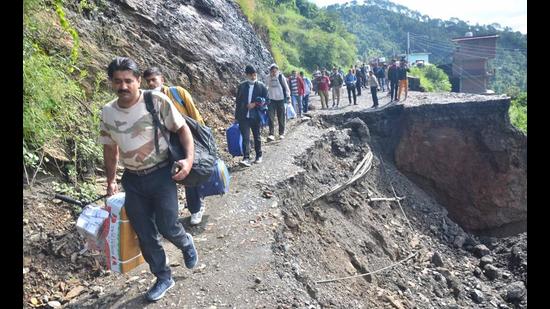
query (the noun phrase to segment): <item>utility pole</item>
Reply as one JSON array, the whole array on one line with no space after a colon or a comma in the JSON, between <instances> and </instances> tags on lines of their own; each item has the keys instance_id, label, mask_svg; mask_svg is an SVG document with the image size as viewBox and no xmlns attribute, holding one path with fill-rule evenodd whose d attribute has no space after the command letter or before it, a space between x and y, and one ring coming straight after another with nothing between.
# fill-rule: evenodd
<instances>
[{"instance_id":1,"label":"utility pole","mask_svg":"<svg viewBox=\"0 0 550 309\"><path fill-rule=\"evenodd\" d=\"M408 57L409 53L410 55L410 34L411 33L407 32L407 53L406 51L407 55L407 62L409 58Z\"/></svg>"}]
</instances>

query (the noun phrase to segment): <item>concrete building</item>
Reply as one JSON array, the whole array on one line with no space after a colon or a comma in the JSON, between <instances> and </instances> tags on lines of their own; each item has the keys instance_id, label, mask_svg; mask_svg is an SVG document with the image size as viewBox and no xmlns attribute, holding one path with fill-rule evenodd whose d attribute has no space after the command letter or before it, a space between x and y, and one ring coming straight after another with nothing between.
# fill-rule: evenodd
<instances>
[{"instance_id":1,"label":"concrete building","mask_svg":"<svg viewBox=\"0 0 550 309\"><path fill-rule=\"evenodd\" d=\"M489 79L495 72L488 72L488 60L496 57L496 41L499 35L473 36L470 31L465 37L457 38L450 40L457 44L456 48L453 54L453 58L452 71L453 77L459 80L458 92L484 94L489 94L494 92L487 89Z\"/></svg>"},{"instance_id":2,"label":"concrete building","mask_svg":"<svg viewBox=\"0 0 550 309\"><path fill-rule=\"evenodd\" d=\"M429 56L431 53L422 52L418 52L416 53L412 53L407 56L407 60L408 62L411 66L417 64L417 63L421 63L425 65L429 64Z\"/></svg>"}]
</instances>

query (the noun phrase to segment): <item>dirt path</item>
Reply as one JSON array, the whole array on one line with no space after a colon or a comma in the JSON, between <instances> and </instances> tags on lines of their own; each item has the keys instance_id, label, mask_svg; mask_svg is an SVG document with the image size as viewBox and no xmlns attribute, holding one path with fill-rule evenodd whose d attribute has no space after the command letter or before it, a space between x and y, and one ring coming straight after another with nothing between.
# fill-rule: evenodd
<instances>
[{"instance_id":1,"label":"dirt path","mask_svg":"<svg viewBox=\"0 0 550 309\"><path fill-rule=\"evenodd\" d=\"M146 263L127 274L105 274L86 279L82 292L63 305L69 308L340 308L455 308L468 307L507 308L503 296L511 284L520 280L526 281L525 235L497 242L490 238L487 243L491 250L500 252L492 263L500 268L499 279L493 280L476 269L479 259L472 253L479 240L467 234L446 217L446 211L387 162L380 160L375 140L370 143L349 129L335 128L323 122L320 115L345 113L349 111L373 111L370 93L365 91L358 99L358 105L348 106L345 94L340 109L319 110L319 96L312 97L311 102L317 108L307 120L292 120L287 127L286 139L263 144L264 163L244 169L234 165L239 159L228 162L231 167L231 188L227 195L205 198L206 212L201 225L190 227L188 210L182 210L181 220L187 231L193 235L199 256L198 266L192 270L184 268L181 252L168 242L164 242L176 284L161 300L155 303L146 302L143 295L155 280ZM303 209L300 205L336 184L347 180L356 165L369 150L374 153L373 166L365 178L338 194L315 203L311 208ZM419 253L413 260L377 275L326 284L315 284L317 280L360 274L395 263L413 251ZM415 232L410 231L402 212L393 202L369 202L369 197L392 197L391 183L399 194L406 197L402 204ZM406 104L412 104L424 94L410 93ZM383 94L380 101L381 110L390 102ZM435 252L442 261L433 262ZM80 268L79 277L88 274ZM67 253L77 251L79 243ZM508 261L513 255L515 260L512 266ZM518 301L515 308L524 308Z\"/></svg>"},{"instance_id":2,"label":"dirt path","mask_svg":"<svg viewBox=\"0 0 550 309\"><path fill-rule=\"evenodd\" d=\"M208 197L205 202L207 210L202 223L195 227L189 225L189 214L187 210L182 213L186 216L181 219L187 231L193 235L199 255L199 263L196 269L190 271L184 267L181 252L166 240L164 246L168 253L176 285L166 296L157 303L149 304L143 299L143 294L155 280L145 264L125 275L114 274L105 280L111 284L99 298L84 298L73 302L75 307L89 306L94 307L129 308L144 307L151 308L178 307L201 308L210 306L225 307L261 307L272 308L277 306L276 294L281 297L290 296L295 293L284 284L274 270L274 254L272 249L275 229L281 224L282 217L279 200L276 195L271 198L262 197L264 191L273 192L276 184L290 178L305 170L294 164L294 158L303 155L327 130L314 125L312 120L300 122L294 118L288 127L286 139L263 144L264 162L246 169L238 167L232 168L230 192L224 196ZM320 113L335 113L362 109L373 104L369 93L368 102L364 102L367 96L358 97L359 106L345 105L338 110L314 111L313 115ZM310 101L315 107L320 107L319 96L314 96Z\"/></svg>"}]
</instances>

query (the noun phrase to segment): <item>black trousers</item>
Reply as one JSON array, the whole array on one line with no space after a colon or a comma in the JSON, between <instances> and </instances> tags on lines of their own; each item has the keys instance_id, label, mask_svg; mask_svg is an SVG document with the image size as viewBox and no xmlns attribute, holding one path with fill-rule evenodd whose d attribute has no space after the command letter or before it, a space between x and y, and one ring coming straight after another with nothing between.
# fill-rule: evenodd
<instances>
[{"instance_id":1,"label":"black trousers","mask_svg":"<svg viewBox=\"0 0 550 309\"><path fill-rule=\"evenodd\" d=\"M351 94L353 94L353 103L356 104L356 88L353 84L353 86L348 86L346 87L348 95L349 104L351 104L352 103L351 98Z\"/></svg>"},{"instance_id":2,"label":"black trousers","mask_svg":"<svg viewBox=\"0 0 550 309\"><path fill-rule=\"evenodd\" d=\"M377 89L377 87L370 87L371 92L373 101L373 106L378 106Z\"/></svg>"},{"instance_id":3,"label":"black trousers","mask_svg":"<svg viewBox=\"0 0 550 309\"><path fill-rule=\"evenodd\" d=\"M140 246L144 259L149 265L151 271L158 279L165 280L171 278L171 269L166 264L166 255L161 243L159 233L182 251L191 244L184 228L178 220L178 200L176 183L171 179L170 164L149 174L141 176L125 172L122 178L122 185L126 193L125 198L125 209L131 224L138 237Z\"/></svg>"},{"instance_id":4,"label":"black trousers","mask_svg":"<svg viewBox=\"0 0 550 309\"><path fill-rule=\"evenodd\" d=\"M392 100L397 99L398 83L398 81L396 81L390 80L390 85L391 101L394 101Z\"/></svg>"},{"instance_id":5,"label":"black trousers","mask_svg":"<svg viewBox=\"0 0 550 309\"><path fill-rule=\"evenodd\" d=\"M250 159L250 131L252 130L254 142L254 146L256 154L256 158L260 157L262 154L261 148L260 123L249 118L239 120L239 127L242 135L243 141L243 145L244 159Z\"/></svg>"},{"instance_id":6,"label":"black trousers","mask_svg":"<svg viewBox=\"0 0 550 309\"><path fill-rule=\"evenodd\" d=\"M361 96L361 94L362 82L360 77L357 78L356 86L357 96Z\"/></svg>"},{"instance_id":7,"label":"black trousers","mask_svg":"<svg viewBox=\"0 0 550 309\"><path fill-rule=\"evenodd\" d=\"M270 100L270 104L268 106L268 110L269 118L268 122L269 130L269 135L274 135L274 131L275 117L277 117L278 123L278 127L279 135L284 135L285 129L286 114L285 111L284 100Z\"/></svg>"}]
</instances>

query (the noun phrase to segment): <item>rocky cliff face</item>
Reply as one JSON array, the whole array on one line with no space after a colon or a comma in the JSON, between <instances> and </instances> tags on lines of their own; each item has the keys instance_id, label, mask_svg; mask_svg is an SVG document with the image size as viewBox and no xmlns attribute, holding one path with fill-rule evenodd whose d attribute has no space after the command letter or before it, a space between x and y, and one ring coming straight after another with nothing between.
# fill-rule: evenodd
<instances>
[{"instance_id":1,"label":"rocky cliff face","mask_svg":"<svg viewBox=\"0 0 550 309\"><path fill-rule=\"evenodd\" d=\"M79 32L83 52L91 59L91 71L103 71L114 56L127 56L135 59L143 69L149 66L159 66L164 72L169 84L181 85L190 91L207 121L214 122L232 115L233 103L230 99L237 84L244 76L244 68L246 64L251 64L264 71L273 60L268 50L258 37L235 1L213 0L180 0L176 1L126 0L103 1L95 10L80 10L77 4L67 3L67 15L71 23Z\"/></svg>"},{"instance_id":2,"label":"rocky cliff face","mask_svg":"<svg viewBox=\"0 0 550 309\"><path fill-rule=\"evenodd\" d=\"M502 236L526 231L527 201L527 137L511 125L508 117L509 99L501 96L487 96L460 94L425 94L379 112L358 114L368 125L371 133L384 145L385 151L394 160L397 167L420 186L435 196L449 211L449 216L467 230L472 232Z\"/></svg>"},{"instance_id":3,"label":"rocky cliff face","mask_svg":"<svg viewBox=\"0 0 550 309\"><path fill-rule=\"evenodd\" d=\"M495 99L478 102L463 102L451 104L431 104L407 110L402 120L403 132L395 152L395 161L399 168L432 190L449 211L450 216L468 230L477 231L500 229L504 233L518 229L525 230L525 226L521 228L526 219L527 209L526 147L527 141L526 136L511 126L508 119L509 99Z\"/></svg>"}]
</instances>

